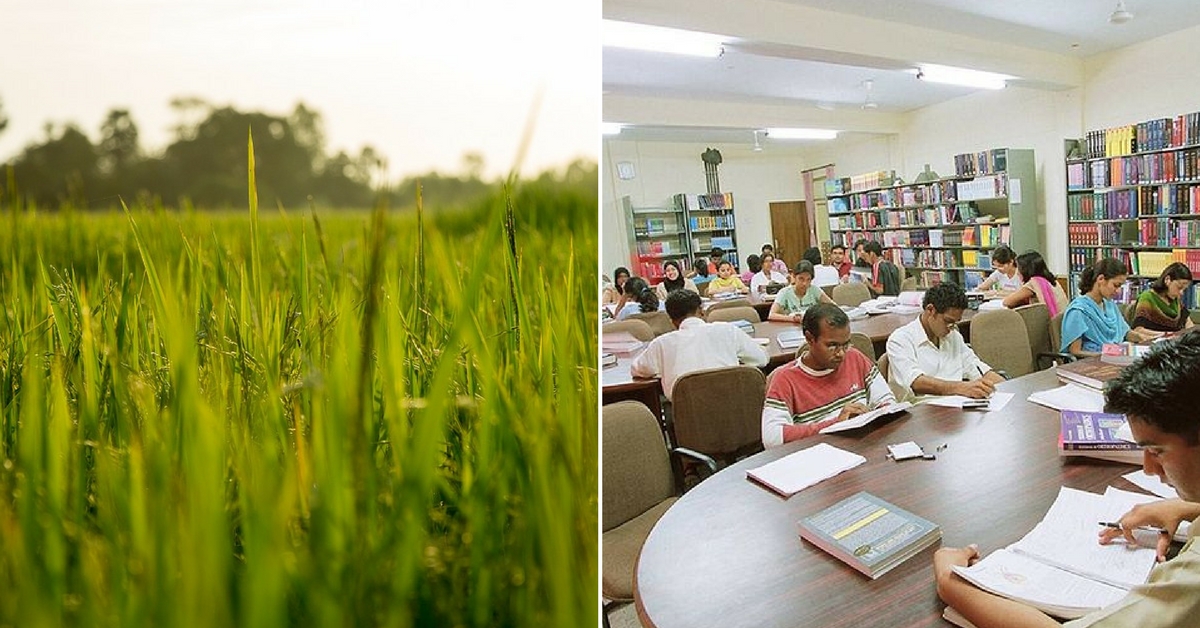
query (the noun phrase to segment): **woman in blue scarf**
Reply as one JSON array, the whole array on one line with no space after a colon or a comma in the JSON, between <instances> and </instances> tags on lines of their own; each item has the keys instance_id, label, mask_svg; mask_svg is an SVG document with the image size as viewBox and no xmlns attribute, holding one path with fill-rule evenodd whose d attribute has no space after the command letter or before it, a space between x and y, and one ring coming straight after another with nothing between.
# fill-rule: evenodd
<instances>
[{"instance_id":1,"label":"woman in blue scarf","mask_svg":"<svg viewBox=\"0 0 1200 628\"><path fill-rule=\"evenodd\" d=\"M1099 354L1104 343L1137 342L1147 342L1162 334L1140 328L1131 329L1118 307L1112 300L1126 282L1127 272L1124 263L1112 258L1103 258L1082 272L1079 285L1080 295L1073 300L1067 308L1062 318L1061 350L1081 357Z\"/></svg>"}]
</instances>

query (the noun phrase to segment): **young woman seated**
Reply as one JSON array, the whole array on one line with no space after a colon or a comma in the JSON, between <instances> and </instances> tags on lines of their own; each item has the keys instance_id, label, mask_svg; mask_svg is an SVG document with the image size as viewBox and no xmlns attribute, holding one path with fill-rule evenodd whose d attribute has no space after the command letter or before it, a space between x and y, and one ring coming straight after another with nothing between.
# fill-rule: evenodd
<instances>
[{"instance_id":1,"label":"young woman seated","mask_svg":"<svg viewBox=\"0 0 1200 628\"><path fill-rule=\"evenodd\" d=\"M1005 245L1000 245L992 251L991 264L994 270L978 287L978 291L996 291L1002 293L1008 293L1018 289L1022 286L1025 276L1019 272L1016 262L1016 256L1012 249Z\"/></svg>"},{"instance_id":2,"label":"young woman seated","mask_svg":"<svg viewBox=\"0 0 1200 628\"><path fill-rule=\"evenodd\" d=\"M1003 299L1003 305L1009 309L1029 304L1045 303L1051 318L1067 308L1069 300L1053 273L1049 271L1041 254L1035 251L1027 251L1016 258L1016 267L1020 277L1025 278L1025 283Z\"/></svg>"},{"instance_id":3,"label":"young woman seated","mask_svg":"<svg viewBox=\"0 0 1200 628\"><path fill-rule=\"evenodd\" d=\"M1136 342L1149 342L1163 333L1140 328L1131 329L1117 305L1112 299L1121 289L1127 278L1127 271L1124 263L1112 258L1105 258L1095 262L1081 273L1079 288L1081 294L1072 301L1063 315L1061 331L1061 350L1080 357L1097 356L1105 343Z\"/></svg>"},{"instance_id":4,"label":"young woman seated","mask_svg":"<svg viewBox=\"0 0 1200 628\"><path fill-rule=\"evenodd\" d=\"M1181 296L1191 286L1193 277L1191 272L1184 263L1174 262L1166 267L1157 279L1150 285L1150 289L1142 292L1138 297L1132 325L1136 328L1140 326L1150 330L1172 333L1182 331L1193 326L1189 311Z\"/></svg>"},{"instance_id":5,"label":"young woman seated","mask_svg":"<svg viewBox=\"0 0 1200 628\"><path fill-rule=\"evenodd\" d=\"M829 296L820 288L812 284L814 274L814 268L810 261L802 260L796 266L792 274L792 284L780 290L772 306L767 320L800 323L805 312L808 308L819 303L833 303Z\"/></svg>"}]
</instances>

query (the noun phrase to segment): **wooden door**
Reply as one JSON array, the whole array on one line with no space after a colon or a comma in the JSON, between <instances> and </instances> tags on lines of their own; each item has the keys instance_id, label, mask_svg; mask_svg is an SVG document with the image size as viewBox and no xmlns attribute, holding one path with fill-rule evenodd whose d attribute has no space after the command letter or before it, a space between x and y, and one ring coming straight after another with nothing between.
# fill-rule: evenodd
<instances>
[{"instance_id":1,"label":"wooden door","mask_svg":"<svg viewBox=\"0 0 1200 628\"><path fill-rule=\"evenodd\" d=\"M793 268L807 249L811 246L806 201L778 201L769 203L773 244L777 257L785 261L789 268Z\"/></svg>"}]
</instances>

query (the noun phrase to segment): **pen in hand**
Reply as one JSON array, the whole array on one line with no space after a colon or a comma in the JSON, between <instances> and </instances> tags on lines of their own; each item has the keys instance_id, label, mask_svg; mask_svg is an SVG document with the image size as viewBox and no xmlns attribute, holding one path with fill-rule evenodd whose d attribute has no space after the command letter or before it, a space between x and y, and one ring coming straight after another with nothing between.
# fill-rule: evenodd
<instances>
[{"instance_id":1,"label":"pen in hand","mask_svg":"<svg viewBox=\"0 0 1200 628\"><path fill-rule=\"evenodd\" d=\"M1136 530L1152 532L1159 534L1168 534L1168 531L1162 528L1151 526L1138 526L1132 529ZM1098 522L1098 525L1113 529L1122 530L1126 529L1118 522Z\"/></svg>"}]
</instances>

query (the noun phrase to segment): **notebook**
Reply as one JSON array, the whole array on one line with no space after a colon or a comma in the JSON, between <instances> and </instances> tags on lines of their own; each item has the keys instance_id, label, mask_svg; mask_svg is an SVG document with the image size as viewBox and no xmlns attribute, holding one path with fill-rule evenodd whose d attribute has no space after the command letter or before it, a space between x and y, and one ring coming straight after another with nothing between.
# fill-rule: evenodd
<instances>
[{"instance_id":1,"label":"notebook","mask_svg":"<svg viewBox=\"0 0 1200 628\"><path fill-rule=\"evenodd\" d=\"M863 456L833 446L826 443L820 443L759 467L747 470L747 477L758 482L785 497L789 497L797 492L866 462Z\"/></svg>"},{"instance_id":2,"label":"notebook","mask_svg":"<svg viewBox=\"0 0 1200 628\"><path fill-rule=\"evenodd\" d=\"M846 420L838 422L821 429L819 433L826 434L850 430L862 427L881 417L898 414L905 411L913 405L908 402L900 402L878 408L869 412L861 414Z\"/></svg>"}]
</instances>

